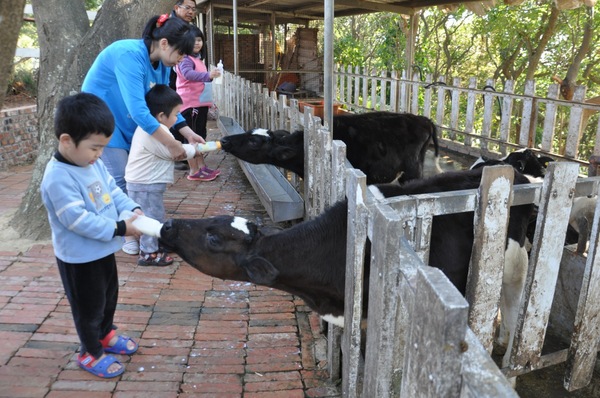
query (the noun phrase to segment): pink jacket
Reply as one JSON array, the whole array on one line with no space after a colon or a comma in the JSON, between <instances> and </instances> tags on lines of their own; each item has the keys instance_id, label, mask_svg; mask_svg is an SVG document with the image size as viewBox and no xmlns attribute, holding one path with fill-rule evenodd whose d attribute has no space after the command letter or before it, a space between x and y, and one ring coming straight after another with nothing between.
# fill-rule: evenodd
<instances>
[{"instance_id":1,"label":"pink jacket","mask_svg":"<svg viewBox=\"0 0 600 398\"><path fill-rule=\"evenodd\" d=\"M177 75L176 90L178 94L182 97L183 102L182 111L189 108L205 107L209 107L213 105L212 96L212 91L204 92L206 88L213 90L210 84L206 85L205 82L210 82L211 80L205 64L202 60L196 57L186 55L180 63L175 66L175 70Z\"/></svg>"}]
</instances>

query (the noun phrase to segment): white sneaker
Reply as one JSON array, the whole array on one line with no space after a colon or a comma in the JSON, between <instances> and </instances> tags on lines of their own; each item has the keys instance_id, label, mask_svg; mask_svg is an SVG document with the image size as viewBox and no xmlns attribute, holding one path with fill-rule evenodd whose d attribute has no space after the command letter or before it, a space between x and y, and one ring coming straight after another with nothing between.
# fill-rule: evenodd
<instances>
[{"instance_id":1,"label":"white sneaker","mask_svg":"<svg viewBox=\"0 0 600 398\"><path fill-rule=\"evenodd\" d=\"M135 255L139 254L140 249L138 240L131 240L129 241L125 241L122 247L122 251L126 253L131 255Z\"/></svg>"}]
</instances>

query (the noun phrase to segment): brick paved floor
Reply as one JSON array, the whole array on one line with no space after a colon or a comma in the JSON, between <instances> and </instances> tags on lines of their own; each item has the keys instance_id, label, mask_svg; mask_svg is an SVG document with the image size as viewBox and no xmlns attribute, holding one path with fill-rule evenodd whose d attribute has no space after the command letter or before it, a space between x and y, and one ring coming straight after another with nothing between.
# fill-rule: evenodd
<instances>
[{"instance_id":1,"label":"brick paved floor","mask_svg":"<svg viewBox=\"0 0 600 398\"><path fill-rule=\"evenodd\" d=\"M137 257L118 252L120 290L116 321L120 329L139 341L140 350L132 356L118 356L126 365L126 373L115 379L103 380L79 369L76 364L78 341L55 263L51 243L33 245L27 250L0 251L0 397L116 397L121 398L144 397L244 397L251 398L340 397L339 389L330 383L324 370L324 340L319 331L319 320L300 299L284 292L239 282L214 279L201 274L177 257L174 265L163 268L135 266ZM167 192L165 199L168 216L182 218L196 218L221 214L231 214L269 219L234 158L218 151L207 157L208 166L219 166L223 174L211 182L193 182L186 179L183 171L176 171L176 182ZM19 167L0 174L0 215L17 207L31 177L31 167ZM209 138L217 136L218 130L210 129Z\"/></svg>"}]
</instances>

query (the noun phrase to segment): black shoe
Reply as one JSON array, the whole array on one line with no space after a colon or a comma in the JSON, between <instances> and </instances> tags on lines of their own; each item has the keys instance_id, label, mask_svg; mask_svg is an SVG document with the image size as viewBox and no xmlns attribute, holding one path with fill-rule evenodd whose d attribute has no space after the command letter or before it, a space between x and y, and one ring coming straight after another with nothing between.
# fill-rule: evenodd
<instances>
[{"instance_id":1,"label":"black shoe","mask_svg":"<svg viewBox=\"0 0 600 398\"><path fill-rule=\"evenodd\" d=\"M186 171L184 170L189 170L189 166L187 162L176 162L174 168L177 170L181 170Z\"/></svg>"}]
</instances>

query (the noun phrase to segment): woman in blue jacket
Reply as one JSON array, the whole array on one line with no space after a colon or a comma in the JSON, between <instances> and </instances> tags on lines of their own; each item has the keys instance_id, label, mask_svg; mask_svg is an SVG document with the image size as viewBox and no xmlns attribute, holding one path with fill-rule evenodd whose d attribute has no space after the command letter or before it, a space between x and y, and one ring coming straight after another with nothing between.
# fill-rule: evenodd
<instances>
[{"instance_id":1,"label":"woman in blue jacket","mask_svg":"<svg viewBox=\"0 0 600 398\"><path fill-rule=\"evenodd\" d=\"M171 154L178 160L185 159L185 152L181 143L159 128L159 123L150 113L145 100L145 95L155 84L168 84L171 69L187 54L192 54L195 42L195 35L190 29L190 25L178 18L169 18L168 14L152 17L147 23L141 39L128 39L116 41L101 51L88 72L83 82L82 91L95 94L107 103L115 118L115 130L109 143L102 156L102 160L120 188L126 193L124 173L133 135L138 126L155 137L159 141L168 147ZM187 126L184 118L179 115L175 128L191 143L204 143L203 139Z\"/></svg>"}]
</instances>

